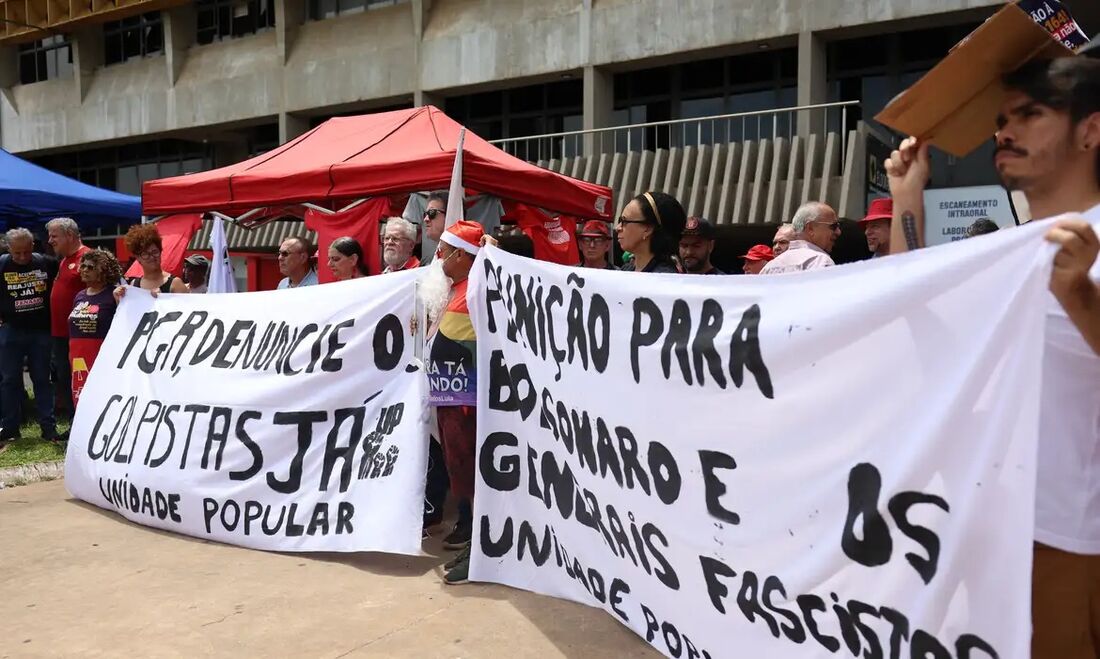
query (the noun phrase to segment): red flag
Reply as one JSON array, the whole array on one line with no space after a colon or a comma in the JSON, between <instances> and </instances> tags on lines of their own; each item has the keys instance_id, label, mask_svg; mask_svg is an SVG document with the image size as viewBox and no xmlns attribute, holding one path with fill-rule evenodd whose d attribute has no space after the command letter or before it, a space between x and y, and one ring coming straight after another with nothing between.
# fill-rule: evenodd
<instances>
[{"instance_id":1,"label":"red flag","mask_svg":"<svg viewBox=\"0 0 1100 659\"><path fill-rule=\"evenodd\" d=\"M548 261L564 265L575 266L580 260L576 238L576 219L568 216L552 216L546 212L518 202L504 201L503 205L505 212L502 220L514 221L522 232L531 239L534 246L534 257L538 260Z\"/></svg>"},{"instance_id":2,"label":"red flag","mask_svg":"<svg viewBox=\"0 0 1100 659\"><path fill-rule=\"evenodd\" d=\"M318 277L320 284L334 281L333 274L326 264L329 246L337 238L349 236L358 241L364 252L365 263L369 274L373 275L381 273L381 253L379 241L379 222L390 213L390 199L386 197L374 197L344 212L335 214L325 214L311 209L306 211L304 218L307 228L318 233L317 241Z\"/></svg>"},{"instance_id":3,"label":"red flag","mask_svg":"<svg viewBox=\"0 0 1100 659\"><path fill-rule=\"evenodd\" d=\"M183 214L170 216L156 222L156 226L161 237L162 245L161 268L179 277L182 273L182 264L187 245L201 226L201 214ZM126 273L126 277L140 277L144 274L139 263L135 260Z\"/></svg>"}]
</instances>

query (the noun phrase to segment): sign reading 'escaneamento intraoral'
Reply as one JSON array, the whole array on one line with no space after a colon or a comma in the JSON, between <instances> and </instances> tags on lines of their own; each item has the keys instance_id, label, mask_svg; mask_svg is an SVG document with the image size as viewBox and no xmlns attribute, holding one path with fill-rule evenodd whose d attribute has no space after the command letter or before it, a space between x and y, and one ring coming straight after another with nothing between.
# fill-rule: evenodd
<instances>
[{"instance_id":1,"label":"sign reading 'escaneamento intraoral'","mask_svg":"<svg viewBox=\"0 0 1100 659\"><path fill-rule=\"evenodd\" d=\"M600 607L670 657L1024 657L1028 655L1034 470L1044 299L1050 251L1038 226L871 262L790 276L736 277L641 275L564 268L485 249L475 265L468 300L477 323L479 452L471 576Z\"/></svg>"},{"instance_id":2,"label":"sign reading 'escaneamento intraoral'","mask_svg":"<svg viewBox=\"0 0 1100 659\"><path fill-rule=\"evenodd\" d=\"M289 551L384 551L419 555L427 442L422 414L426 397L425 377L414 364L409 333L416 273L401 273L338 284L274 292L227 295L164 295L157 298L129 288L81 396L66 458L66 483L72 495L146 525L213 540L262 549Z\"/></svg>"}]
</instances>

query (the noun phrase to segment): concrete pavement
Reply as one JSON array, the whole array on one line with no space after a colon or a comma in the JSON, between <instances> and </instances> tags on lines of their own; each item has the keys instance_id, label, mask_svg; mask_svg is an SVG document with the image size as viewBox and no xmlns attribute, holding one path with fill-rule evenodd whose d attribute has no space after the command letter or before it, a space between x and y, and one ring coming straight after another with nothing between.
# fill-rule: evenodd
<instances>
[{"instance_id":1,"label":"concrete pavement","mask_svg":"<svg viewBox=\"0 0 1100 659\"><path fill-rule=\"evenodd\" d=\"M440 565L453 554L439 551L438 539L426 543L426 550L441 556L420 558L387 555L277 554L206 542L145 528L69 497L61 480L0 491L0 651L0 657L329 657L658 657L645 643L602 611L505 587L474 584L447 588L440 582Z\"/></svg>"}]
</instances>

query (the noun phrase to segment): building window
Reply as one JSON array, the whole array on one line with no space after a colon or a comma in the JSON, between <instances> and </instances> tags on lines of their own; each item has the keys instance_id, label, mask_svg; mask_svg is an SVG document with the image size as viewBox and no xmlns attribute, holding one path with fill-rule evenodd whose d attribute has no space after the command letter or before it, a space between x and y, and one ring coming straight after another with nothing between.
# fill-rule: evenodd
<instances>
[{"instance_id":1,"label":"building window","mask_svg":"<svg viewBox=\"0 0 1100 659\"><path fill-rule=\"evenodd\" d=\"M275 26L274 0L200 0L196 3L197 21L196 41L200 44L209 44L222 39L251 35Z\"/></svg>"},{"instance_id":2,"label":"building window","mask_svg":"<svg viewBox=\"0 0 1100 659\"><path fill-rule=\"evenodd\" d=\"M396 5L409 0L308 0L309 18L313 20L321 20L349 14L360 13L369 9Z\"/></svg>"},{"instance_id":3,"label":"building window","mask_svg":"<svg viewBox=\"0 0 1100 659\"><path fill-rule=\"evenodd\" d=\"M847 117L849 130L859 121L864 121L881 134L893 136L895 145L902 137L873 119L891 100L911 86L944 57L954 45L967 36L978 24L965 24L893 33L838 41L828 44L827 55L829 102L856 100L860 102ZM991 184L998 182L992 164L993 145L991 141L964 158L955 158L936 149L932 150L932 187L948 187ZM830 121L829 130L839 131L835 121Z\"/></svg>"},{"instance_id":4,"label":"building window","mask_svg":"<svg viewBox=\"0 0 1100 659\"><path fill-rule=\"evenodd\" d=\"M20 77L21 84L28 84L53 79L71 77L73 72L71 42L64 35L54 35L30 44L20 45L18 49Z\"/></svg>"},{"instance_id":5,"label":"building window","mask_svg":"<svg viewBox=\"0 0 1100 659\"><path fill-rule=\"evenodd\" d=\"M581 80L567 80L559 82L448 98L445 104L445 113L475 133L487 140L532 136L582 129L583 86ZM531 150L528 154L521 151L515 155L530 160L575 156L574 144L557 140L538 140L532 145L524 145Z\"/></svg>"},{"instance_id":6,"label":"building window","mask_svg":"<svg viewBox=\"0 0 1100 659\"><path fill-rule=\"evenodd\" d=\"M614 134L616 151L664 148L769 137L775 134L787 136L793 128L790 114L780 114L764 119L751 118L705 121L709 117L796 106L797 92L797 49L781 49L618 74L614 77L614 111L612 123L619 126L684 119L698 119L702 121L667 126L640 128Z\"/></svg>"},{"instance_id":7,"label":"building window","mask_svg":"<svg viewBox=\"0 0 1100 659\"><path fill-rule=\"evenodd\" d=\"M106 65L118 63L134 58L140 58L163 51L164 45L163 23L161 13L157 11L110 22L104 24L105 60Z\"/></svg>"},{"instance_id":8,"label":"building window","mask_svg":"<svg viewBox=\"0 0 1100 659\"><path fill-rule=\"evenodd\" d=\"M198 172L213 168L213 153L209 145L179 140L167 139L121 146L96 149L87 149L33 159L36 164L64 175L95 186L133 195L140 195L142 183L149 180Z\"/></svg>"}]
</instances>

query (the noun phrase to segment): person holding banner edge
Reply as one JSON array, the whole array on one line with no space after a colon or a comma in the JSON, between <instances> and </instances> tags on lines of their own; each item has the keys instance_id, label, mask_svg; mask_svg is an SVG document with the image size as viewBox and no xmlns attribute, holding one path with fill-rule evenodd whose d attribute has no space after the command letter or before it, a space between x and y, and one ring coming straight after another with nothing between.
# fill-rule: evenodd
<instances>
[{"instance_id":1,"label":"person holding banner edge","mask_svg":"<svg viewBox=\"0 0 1100 659\"><path fill-rule=\"evenodd\" d=\"M421 286L422 293L433 299L424 300L432 321L426 351L428 355L429 403L436 408L439 432L452 493L460 500L473 501L476 476L476 404L477 400L476 339L467 304L466 294L469 274L486 232L478 222L459 220L441 234L439 245L428 276ZM470 555L468 534L461 553L445 566L444 582L450 586L468 582Z\"/></svg>"},{"instance_id":2,"label":"person holding banner edge","mask_svg":"<svg viewBox=\"0 0 1100 659\"><path fill-rule=\"evenodd\" d=\"M1051 226L1046 238L1058 246L1051 275L1041 397L1032 592L1032 656L1038 659L1069 659L1095 657L1100 653L1100 615L1095 611L1100 594L1100 408L1100 244L1097 233L1100 223L1100 60L1078 57L1032 60L1002 79L1006 92L997 120L995 166L1007 189L1024 191L1035 218L1066 216ZM894 202L891 254L923 247L923 192L931 174L928 143L908 137L885 163Z\"/></svg>"}]
</instances>

